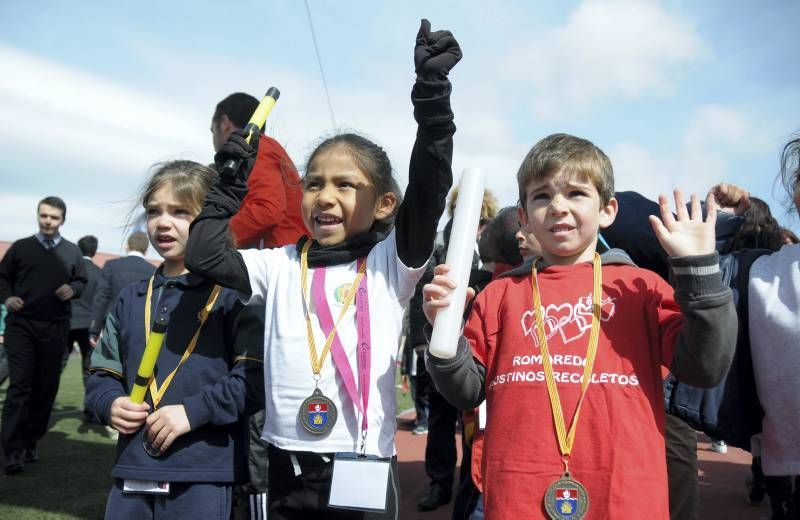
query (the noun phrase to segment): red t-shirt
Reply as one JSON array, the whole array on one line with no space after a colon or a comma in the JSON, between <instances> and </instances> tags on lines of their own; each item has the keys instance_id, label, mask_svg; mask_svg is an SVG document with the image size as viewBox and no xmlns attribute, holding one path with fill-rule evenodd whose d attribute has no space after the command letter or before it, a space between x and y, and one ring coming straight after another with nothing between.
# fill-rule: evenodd
<instances>
[{"instance_id":1,"label":"red t-shirt","mask_svg":"<svg viewBox=\"0 0 800 520\"><path fill-rule=\"evenodd\" d=\"M669 519L664 437L664 412L661 365L670 366L674 343L683 321L671 287L654 273L627 265L603 266L602 314L600 336L592 377L582 408L569 467L573 477L586 487L590 504L587 519L647 518L651 520ZM478 296L464 331L476 358L486 366L487 426L482 440L483 456L480 465L487 518L546 518L543 501L546 490L563 472L536 334L530 275L500 279L489 284ZM539 272L539 283L549 349L567 429L571 423L579 396L591 322L592 264L548 267Z\"/></svg>"},{"instance_id":2,"label":"red t-shirt","mask_svg":"<svg viewBox=\"0 0 800 520\"><path fill-rule=\"evenodd\" d=\"M262 134L260 137L257 158L248 180L248 192L241 204L239 210L230 220L229 226L239 248L259 248L276 247L293 244L303 235L307 233L300 211L302 188L297 170L283 147L275 140Z\"/></svg>"}]
</instances>

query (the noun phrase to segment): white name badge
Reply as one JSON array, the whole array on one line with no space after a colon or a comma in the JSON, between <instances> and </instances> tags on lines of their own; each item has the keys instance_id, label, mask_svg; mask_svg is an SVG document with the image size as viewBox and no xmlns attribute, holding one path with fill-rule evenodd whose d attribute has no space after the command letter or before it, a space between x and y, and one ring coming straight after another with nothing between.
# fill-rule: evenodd
<instances>
[{"instance_id":1,"label":"white name badge","mask_svg":"<svg viewBox=\"0 0 800 520\"><path fill-rule=\"evenodd\" d=\"M155 494L164 495L169 494L169 490L170 486L169 482L149 481L125 479L123 482L123 493L138 494Z\"/></svg>"},{"instance_id":2,"label":"white name badge","mask_svg":"<svg viewBox=\"0 0 800 520\"><path fill-rule=\"evenodd\" d=\"M362 456L356 453L336 453L334 460L331 488L328 505L333 508L352 509L381 512L385 512L387 500L389 477L391 469L391 459L368 456Z\"/></svg>"}]
</instances>

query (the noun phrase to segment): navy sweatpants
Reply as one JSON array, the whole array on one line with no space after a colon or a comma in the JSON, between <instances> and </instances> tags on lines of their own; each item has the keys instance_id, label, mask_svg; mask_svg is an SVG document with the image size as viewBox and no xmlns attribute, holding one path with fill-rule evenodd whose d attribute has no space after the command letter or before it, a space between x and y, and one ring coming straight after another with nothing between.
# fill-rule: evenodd
<instances>
[{"instance_id":1,"label":"navy sweatpants","mask_svg":"<svg viewBox=\"0 0 800 520\"><path fill-rule=\"evenodd\" d=\"M232 487L228 484L200 483L170 483L170 495L128 494L122 492L124 482L120 479L116 479L108 498L105 516L106 520L150 519L157 520L167 520L191 518L214 520L229 520L231 512Z\"/></svg>"}]
</instances>

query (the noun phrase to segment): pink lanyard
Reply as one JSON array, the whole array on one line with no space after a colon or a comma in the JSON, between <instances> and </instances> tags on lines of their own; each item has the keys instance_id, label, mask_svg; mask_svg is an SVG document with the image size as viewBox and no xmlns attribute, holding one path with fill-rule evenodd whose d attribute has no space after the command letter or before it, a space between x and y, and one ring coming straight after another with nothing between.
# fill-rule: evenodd
<instances>
[{"instance_id":1,"label":"pink lanyard","mask_svg":"<svg viewBox=\"0 0 800 520\"><path fill-rule=\"evenodd\" d=\"M357 390L354 376L350 364L339 337L338 332L335 332L331 349L331 354L334 365L345 386L348 394L362 415L362 453L364 449L368 426L367 413L370 385L371 347L370 322L367 281L364 275L357 289L356 299L356 317L358 337L357 350L357 365L359 377L359 386ZM319 322L325 336L329 335L334 326L332 315L325 293L325 285L326 267L317 267L314 271L312 281L312 296L314 300ZM360 268L365 259L361 257L358 261L358 268Z\"/></svg>"}]
</instances>

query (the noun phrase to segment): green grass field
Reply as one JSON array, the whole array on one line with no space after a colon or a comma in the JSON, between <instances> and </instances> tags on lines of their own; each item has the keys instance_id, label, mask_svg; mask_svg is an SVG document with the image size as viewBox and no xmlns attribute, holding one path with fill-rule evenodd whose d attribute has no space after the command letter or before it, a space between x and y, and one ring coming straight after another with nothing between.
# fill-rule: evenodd
<instances>
[{"instance_id":1,"label":"green grass field","mask_svg":"<svg viewBox=\"0 0 800 520\"><path fill-rule=\"evenodd\" d=\"M73 519L102 519L107 495L112 483L109 473L114 459L114 443L107 435L102 426L84 424L81 419L83 387L80 375L80 358L73 354L62 376L60 388L51 419L51 428L39 445L40 462L27 465L23 473L9 477L0 471L0 519L28 520ZM410 396L402 396L398 389L398 411L406 410L412 406ZM0 390L0 402L4 401L7 386L6 382Z\"/></svg>"},{"instance_id":2,"label":"green grass field","mask_svg":"<svg viewBox=\"0 0 800 520\"><path fill-rule=\"evenodd\" d=\"M114 442L107 435L103 427L98 425L87 425L82 422L83 387L80 374L80 359L73 354L62 376L58 397L51 418L51 428L39 445L40 462L26 465L24 473L9 477L0 473L0 518L27 520L40 519L102 519L105 507L105 501L112 482L109 474L114 458ZM0 402L5 400L7 382L0 391Z\"/></svg>"}]
</instances>

